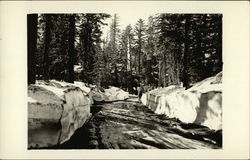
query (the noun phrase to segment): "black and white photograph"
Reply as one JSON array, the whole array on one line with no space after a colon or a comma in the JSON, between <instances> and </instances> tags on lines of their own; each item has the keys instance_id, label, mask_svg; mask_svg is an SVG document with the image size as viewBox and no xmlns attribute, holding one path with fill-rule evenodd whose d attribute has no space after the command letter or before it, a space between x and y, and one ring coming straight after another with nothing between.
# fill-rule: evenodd
<instances>
[{"instance_id":1,"label":"black and white photograph","mask_svg":"<svg viewBox=\"0 0 250 160\"><path fill-rule=\"evenodd\" d=\"M187 1L159 0L155 1L147 0L103 0L45 1L41 0L23 1L12 1L2 0L0 4L0 159L142 159L249 159L250 121L249 117L250 109L249 93L250 83L250 17L250 1Z\"/></svg>"},{"instance_id":2,"label":"black and white photograph","mask_svg":"<svg viewBox=\"0 0 250 160\"><path fill-rule=\"evenodd\" d=\"M27 14L28 59L28 149L221 149L223 133L222 128L222 84L223 70L222 47L222 30L223 14L185 14L163 13L128 15L120 13L89 13L45 14Z\"/></svg>"}]
</instances>

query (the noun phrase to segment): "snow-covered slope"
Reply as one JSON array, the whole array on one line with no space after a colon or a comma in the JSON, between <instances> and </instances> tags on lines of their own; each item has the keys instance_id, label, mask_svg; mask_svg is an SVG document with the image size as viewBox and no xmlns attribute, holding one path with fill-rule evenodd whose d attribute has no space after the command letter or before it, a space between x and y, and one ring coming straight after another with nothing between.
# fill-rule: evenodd
<instances>
[{"instance_id":1,"label":"snow-covered slope","mask_svg":"<svg viewBox=\"0 0 250 160\"><path fill-rule=\"evenodd\" d=\"M28 147L46 147L54 145L65 142L72 136L76 129L82 126L91 115L90 110L90 99L86 95L85 91L82 90L78 87L69 83L52 80L48 82L40 81L33 85L28 85Z\"/></svg>"},{"instance_id":2,"label":"snow-covered slope","mask_svg":"<svg viewBox=\"0 0 250 160\"><path fill-rule=\"evenodd\" d=\"M222 73L220 73L215 76L208 78L202 81L195 84L190 88L186 90L183 88L176 86L171 86L164 88L154 90L147 93L142 96L141 101L145 105L153 111L158 114L162 114L166 115L171 118L177 118L183 122L188 123L195 123L201 125L203 125L216 130L222 129Z\"/></svg>"}]
</instances>

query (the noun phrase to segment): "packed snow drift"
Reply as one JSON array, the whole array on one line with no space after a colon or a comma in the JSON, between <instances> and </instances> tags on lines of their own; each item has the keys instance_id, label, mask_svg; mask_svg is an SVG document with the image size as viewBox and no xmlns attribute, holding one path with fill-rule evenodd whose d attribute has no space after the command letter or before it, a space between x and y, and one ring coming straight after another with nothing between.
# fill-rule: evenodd
<instances>
[{"instance_id":1,"label":"packed snow drift","mask_svg":"<svg viewBox=\"0 0 250 160\"><path fill-rule=\"evenodd\" d=\"M116 101L120 100L124 100L128 98L129 98L129 93L119 88L112 86L107 89L104 89L104 92L99 91L95 90L91 91L93 92L93 98L95 101L102 102L100 101L107 102Z\"/></svg>"},{"instance_id":2,"label":"packed snow drift","mask_svg":"<svg viewBox=\"0 0 250 160\"><path fill-rule=\"evenodd\" d=\"M87 85L84 83L75 81L74 83L70 83L53 80L47 82L43 81L37 81L36 84L30 85L28 87L28 132L29 136L28 141L28 147L31 148L43 147L47 147L63 143L69 139L77 129L83 125L91 115L90 108L94 101L102 101L107 102L111 101L124 100L129 97L129 93L122 90L122 89L115 87L111 87L107 89L104 89L104 92L99 91L96 86L92 85Z\"/></svg>"},{"instance_id":3,"label":"packed snow drift","mask_svg":"<svg viewBox=\"0 0 250 160\"><path fill-rule=\"evenodd\" d=\"M77 87L82 84L73 84L52 80L48 82L39 81L35 84L28 86L28 147L31 148L43 147L47 147L63 143L69 139L73 134L75 130L82 126L87 120L91 116L90 109L91 102L88 96L86 96L89 91L91 91L86 88L82 87Z\"/></svg>"},{"instance_id":4,"label":"packed snow drift","mask_svg":"<svg viewBox=\"0 0 250 160\"><path fill-rule=\"evenodd\" d=\"M181 121L187 123L193 123L205 126L215 130L219 130L222 129L222 73L218 73L216 76L208 78L195 84L190 88L186 90L182 87L176 86L171 86L150 91L142 95L141 100L143 104L153 111L158 114L163 114L171 118L177 118Z\"/></svg>"}]
</instances>

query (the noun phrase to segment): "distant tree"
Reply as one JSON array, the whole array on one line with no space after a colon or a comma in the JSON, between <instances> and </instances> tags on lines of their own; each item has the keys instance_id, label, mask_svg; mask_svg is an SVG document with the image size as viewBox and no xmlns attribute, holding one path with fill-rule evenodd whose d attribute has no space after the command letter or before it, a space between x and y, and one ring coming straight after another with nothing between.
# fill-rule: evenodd
<instances>
[{"instance_id":1,"label":"distant tree","mask_svg":"<svg viewBox=\"0 0 250 160\"><path fill-rule=\"evenodd\" d=\"M83 66L82 79L84 82L93 83L94 79L96 79L95 64L97 60L97 54L102 52L100 47L101 41L101 37L102 33L101 28L102 25L106 25L104 22L105 19L110 17L111 16L107 14L103 14L99 13L101 14L84 14L80 15L80 24L79 29L80 27L79 36L79 42L80 40L79 49L79 55L80 61Z\"/></svg>"},{"instance_id":2,"label":"distant tree","mask_svg":"<svg viewBox=\"0 0 250 160\"><path fill-rule=\"evenodd\" d=\"M156 51L156 38L155 33L156 35L155 17L151 16L148 19L147 30L146 28L145 39L146 39L145 44L144 50L145 50L146 57L145 66L144 64L145 70L145 74L146 76L145 81L148 83L146 84L151 84L155 83L155 78L157 78L158 79L155 74L156 71L157 73L157 70L155 70L157 64L156 59L155 53Z\"/></svg>"},{"instance_id":3,"label":"distant tree","mask_svg":"<svg viewBox=\"0 0 250 160\"><path fill-rule=\"evenodd\" d=\"M117 15L118 14L114 14L111 25L110 26L110 38L107 48L108 46L108 56L110 68L111 73L112 77L113 84L112 85L119 87L121 84L120 80L119 82L118 68L118 64L120 63L119 59L120 55L120 52L118 48L119 46L118 47L119 42L118 42L120 37L119 36L120 32L119 25L119 19Z\"/></svg>"},{"instance_id":4,"label":"distant tree","mask_svg":"<svg viewBox=\"0 0 250 160\"><path fill-rule=\"evenodd\" d=\"M121 57L120 55L123 64L123 68L122 69L123 73L123 77L125 77L123 81L124 82L123 87L127 88L127 89L131 90L131 86L132 68L132 46L134 42L134 34L132 30L132 26L130 25L128 25L122 33L121 38Z\"/></svg>"},{"instance_id":5,"label":"distant tree","mask_svg":"<svg viewBox=\"0 0 250 160\"><path fill-rule=\"evenodd\" d=\"M137 53L136 53L138 57L138 71L137 69L138 75L142 76L141 75L141 71L142 57L143 54L142 50L145 40L145 28L146 30L144 22L142 19L139 19L136 24L135 29L135 39L136 49Z\"/></svg>"}]
</instances>

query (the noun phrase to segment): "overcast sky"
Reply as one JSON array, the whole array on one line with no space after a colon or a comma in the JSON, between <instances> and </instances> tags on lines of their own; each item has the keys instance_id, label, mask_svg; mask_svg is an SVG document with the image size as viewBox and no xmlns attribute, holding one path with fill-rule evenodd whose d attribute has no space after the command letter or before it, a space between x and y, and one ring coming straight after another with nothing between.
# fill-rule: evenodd
<instances>
[{"instance_id":1,"label":"overcast sky","mask_svg":"<svg viewBox=\"0 0 250 160\"><path fill-rule=\"evenodd\" d=\"M129 11L125 12L121 12L117 13L117 14L119 21L119 27L121 31L123 31L127 25L131 24L133 28L136 23L140 18L144 20L145 24L147 24L147 20L149 16L153 15L153 13L140 12L132 11ZM111 14L112 17L107 19L106 22L106 23L110 24L108 26L104 26L103 29L104 35L103 33L103 38L107 36L107 33L109 29L112 19L114 14Z\"/></svg>"}]
</instances>

